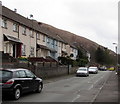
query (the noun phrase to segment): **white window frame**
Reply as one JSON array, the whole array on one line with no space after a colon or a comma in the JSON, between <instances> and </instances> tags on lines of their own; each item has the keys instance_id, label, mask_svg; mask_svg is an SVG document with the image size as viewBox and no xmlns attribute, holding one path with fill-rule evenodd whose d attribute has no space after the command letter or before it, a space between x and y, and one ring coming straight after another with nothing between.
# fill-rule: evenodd
<instances>
[{"instance_id":1,"label":"white window frame","mask_svg":"<svg viewBox=\"0 0 120 104\"><path fill-rule=\"evenodd\" d=\"M23 44L22 47L22 56L26 56L26 45Z\"/></svg>"},{"instance_id":2,"label":"white window frame","mask_svg":"<svg viewBox=\"0 0 120 104\"><path fill-rule=\"evenodd\" d=\"M14 23L13 26L13 31L18 32L18 24Z\"/></svg>"},{"instance_id":3,"label":"white window frame","mask_svg":"<svg viewBox=\"0 0 120 104\"><path fill-rule=\"evenodd\" d=\"M2 21L1 25L3 28L7 28L7 20L6 19L2 19Z\"/></svg>"},{"instance_id":4,"label":"white window frame","mask_svg":"<svg viewBox=\"0 0 120 104\"><path fill-rule=\"evenodd\" d=\"M26 35L26 27L23 27L23 34Z\"/></svg>"},{"instance_id":5,"label":"white window frame","mask_svg":"<svg viewBox=\"0 0 120 104\"><path fill-rule=\"evenodd\" d=\"M45 35L43 35L43 42L45 42Z\"/></svg>"},{"instance_id":6,"label":"white window frame","mask_svg":"<svg viewBox=\"0 0 120 104\"><path fill-rule=\"evenodd\" d=\"M50 43L50 38L47 37L47 43Z\"/></svg>"},{"instance_id":7,"label":"white window frame","mask_svg":"<svg viewBox=\"0 0 120 104\"><path fill-rule=\"evenodd\" d=\"M36 48L32 47L30 49L30 55L34 56L34 49Z\"/></svg>"},{"instance_id":8,"label":"white window frame","mask_svg":"<svg viewBox=\"0 0 120 104\"><path fill-rule=\"evenodd\" d=\"M30 33L30 37L33 38L34 38L34 32L31 28L29 31Z\"/></svg>"},{"instance_id":9,"label":"white window frame","mask_svg":"<svg viewBox=\"0 0 120 104\"><path fill-rule=\"evenodd\" d=\"M37 39L40 40L40 34L38 33L36 33Z\"/></svg>"}]
</instances>

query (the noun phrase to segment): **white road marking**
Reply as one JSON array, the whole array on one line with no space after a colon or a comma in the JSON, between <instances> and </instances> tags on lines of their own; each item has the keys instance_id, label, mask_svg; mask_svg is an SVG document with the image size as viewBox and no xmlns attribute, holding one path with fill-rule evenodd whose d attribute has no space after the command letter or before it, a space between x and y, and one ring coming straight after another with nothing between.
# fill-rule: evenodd
<instances>
[{"instance_id":1,"label":"white road marking","mask_svg":"<svg viewBox=\"0 0 120 104\"><path fill-rule=\"evenodd\" d=\"M72 100L72 102L76 102L74 101L76 100L81 97L80 96L80 95L76 95L78 96L76 97Z\"/></svg>"},{"instance_id":2,"label":"white road marking","mask_svg":"<svg viewBox=\"0 0 120 104\"><path fill-rule=\"evenodd\" d=\"M90 90L93 88L93 85L92 85L87 89Z\"/></svg>"},{"instance_id":3,"label":"white road marking","mask_svg":"<svg viewBox=\"0 0 120 104\"><path fill-rule=\"evenodd\" d=\"M88 89L89 90L91 90L96 83L100 81L103 77L102 75L98 80L93 83ZM89 82L87 83L91 83L93 82Z\"/></svg>"}]
</instances>

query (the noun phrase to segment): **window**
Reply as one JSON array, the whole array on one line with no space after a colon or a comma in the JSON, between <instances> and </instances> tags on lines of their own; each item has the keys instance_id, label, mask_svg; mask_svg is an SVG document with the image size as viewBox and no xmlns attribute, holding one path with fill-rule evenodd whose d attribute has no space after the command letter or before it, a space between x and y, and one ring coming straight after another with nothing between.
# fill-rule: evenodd
<instances>
[{"instance_id":1,"label":"window","mask_svg":"<svg viewBox=\"0 0 120 104\"><path fill-rule=\"evenodd\" d=\"M28 78L32 78L36 76L31 72L27 70L25 71Z\"/></svg>"},{"instance_id":2,"label":"window","mask_svg":"<svg viewBox=\"0 0 120 104\"><path fill-rule=\"evenodd\" d=\"M61 47L61 43L59 41L59 47Z\"/></svg>"},{"instance_id":3,"label":"window","mask_svg":"<svg viewBox=\"0 0 120 104\"><path fill-rule=\"evenodd\" d=\"M36 33L38 41L39 39L40 41L40 34L38 33Z\"/></svg>"},{"instance_id":4,"label":"window","mask_svg":"<svg viewBox=\"0 0 120 104\"><path fill-rule=\"evenodd\" d=\"M16 75L16 77L19 78L20 76L19 72L17 70Z\"/></svg>"},{"instance_id":5,"label":"window","mask_svg":"<svg viewBox=\"0 0 120 104\"><path fill-rule=\"evenodd\" d=\"M26 76L25 72L26 71L22 70L18 72L19 74L20 79L21 78L25 78Z\"/></svg>"},{"instance_id":6,"label":"window","mask_svg":"<svg viewBox=\"0 0 120 104\"><path fill-rule=\"evenodd\" d=\"M54 41L55 42L52 38L52 43L50 44L54 45Z\"/></svg>"},{"instance_id":7,"label":"window","mask_svg":"<svg viewBox=\"0 0 120 104\"><path fill-rule=\"evenodd\" d=\"M18 32L18 25L14 23L13 26L13 31Z\"/></svg>"},{"instance_id":8,"label":"window","mask_svg":"<svg viewBox=\"0 0 120 104\"><path fill-rule=\"evenodd\" d=\"M66 48L66 44L64 44L65 50Z\"/></svg>"},{"instance_id":9,"label":"window","mask_svg":"<svg viewBox=\"0 0 120 104\"><path fill-rule=\"evenodd\" d=\"M50 38L47 38L47 43L50 43Z\"/></svg>"},{"instance_id":10,"label":"window","mask_svg":"<svg viewBox=\"0 0 120 104\"><path fill-rule=\"evenodd\" d=\"M31 47L30 54L31 55L35 56L34 55L34 47Z\"/></svg>"},{"instance_id":11,"label":"window","mask_svg":"<svg viewBox=\"0 0 120 104\"><path fill-rule=\"evenodd\" d=\"M61 43L61 47L63 48L63 43Z\"/></svg>"},{"instance_id":12,"label":"window","mask_svg":"<svg viewBox=\"0 0 120 104\"><path fill-rule=\"evenodd\" d=\"M57 47L58 43L56 40L56 45Z\"/></svg>"},{"instance_id":13,"label":"window","mask_svg":"<svg viewBox=\"0 0 120 104\"><path fill-rule=\"evenodd\" d=\"M23 34L26 35L26 27L23 27Z\"/></svg>"},{"instance_id":14,"label":"window","mask_svg":"<svg viewBox=\"0 0 120 104\"><path fill-rule=\"evenodd\" d=\"M2 24L1 24L3 28L7 28L7 20L6 19L2 19Z\"/></svg>"},{"instance_id":15,"label":"window","mask_svg":"<svg viewBox=\"0 0 120 104\"><path fill-rule=\"evenodd\" d=\"M34 38L34 34L33 30L30 30L30 37Z\"/></svg>"},{"instance_id":16,"label":"window","mask_svg":"<svg viewBox=\"0 0 120 104\"><path fill-rule=\"evenodd\" d=\"M43 35L43 42L45 42L45 35Z\"/></svg>"},{"instance_id":17,"label":"window","mask_svg":"<svg viewBox=\"0 0 120 104\"><path fill-rule=\"evenodd\" d=\"M12 72L4 70L2 70L4 71L0 70L0 78L12 78L13 74Z\"/></svg>"},{"instance_id":18,"label":"window","mask_svg":"<svg viewBox=\"0 0 120 104\"><path fill-rule=\"evenodd\" d=\"M26 45L22 45L22 56L25 56L26 54Z\"/></svg>"}]
</instances>

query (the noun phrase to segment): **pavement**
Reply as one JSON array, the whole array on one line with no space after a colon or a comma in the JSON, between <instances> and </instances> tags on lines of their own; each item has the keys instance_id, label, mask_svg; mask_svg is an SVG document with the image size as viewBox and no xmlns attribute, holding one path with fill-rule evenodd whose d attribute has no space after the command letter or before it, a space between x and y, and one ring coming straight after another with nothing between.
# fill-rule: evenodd
<instances>
[{"instance_id":1,"label":"pavement","mask_svg":"<svg viewBox=\"0 0 120 104\"><path fill-rule=\"evenodd\" d=\"M93 104L98 104L98 102L104 102L103 103L104 104L104 103L107 104L105 103L110 104L120 104L120 95L119 97L120 92L120 88L119 84L120 80L120 76L116 75L115 72L116 71L113 71L108 79L99 93L95 100ZM103 104L101 103L99 103L101 104Z\"/></svg>"}]
</instances>

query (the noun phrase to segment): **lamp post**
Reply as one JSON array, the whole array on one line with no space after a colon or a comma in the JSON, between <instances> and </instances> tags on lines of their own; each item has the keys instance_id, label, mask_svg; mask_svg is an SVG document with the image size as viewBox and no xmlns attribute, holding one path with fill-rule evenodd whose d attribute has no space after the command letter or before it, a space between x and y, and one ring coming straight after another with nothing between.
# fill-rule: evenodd
<instances>
[{"instance_id":1,"label":"lamp post","mask_svg":"<svg viewBox=\"0 0 120 104\"><path fill-rule=\"evenodd\" d=\"M118 60L117 47L117 43L113 43L113 45L115 45L116 58L116 74L120 73L119 72L118 69Z\"/></svg>"}]
</instances>

